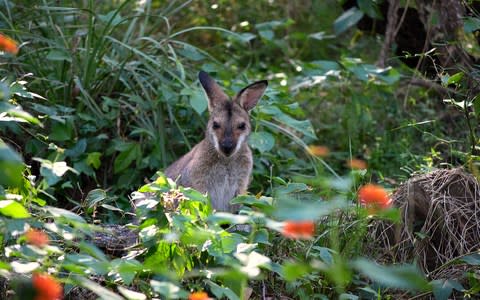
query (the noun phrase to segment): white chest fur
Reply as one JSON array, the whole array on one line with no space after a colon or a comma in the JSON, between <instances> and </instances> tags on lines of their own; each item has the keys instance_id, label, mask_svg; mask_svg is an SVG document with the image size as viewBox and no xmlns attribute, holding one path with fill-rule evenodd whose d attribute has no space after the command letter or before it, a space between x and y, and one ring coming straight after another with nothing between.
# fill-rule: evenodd
<instances>
[{"instance_id":1,"label":"white chest fur","mask_svg":"<svg viewBox=\"0 0 480 300\"><path fill-rule=\"evenodd\" d=\"M240 182L240 178L234 172L229 165L216 165L211 171L209 175L207 187L207 193L209 194L213 207L220 211L229 211L229 203L231 199L235 197L239 189Z\"/></svg>"}]
</instances>

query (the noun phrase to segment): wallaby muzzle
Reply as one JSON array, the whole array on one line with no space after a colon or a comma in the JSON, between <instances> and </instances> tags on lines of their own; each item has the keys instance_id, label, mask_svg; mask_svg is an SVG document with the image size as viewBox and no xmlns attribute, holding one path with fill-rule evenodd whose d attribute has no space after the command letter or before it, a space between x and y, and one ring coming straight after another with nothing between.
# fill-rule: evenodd
<instances>
[{"instance_id":1,"label":"wallaby muzzle","mask_svg":"<svg viewBox=\"0 0 480 300\"><path fill-rule=\"evenodd\" d=\"M227 156L229 156L234 153L233 152L236 146L236 144L232 138L228 138L228 137L224 139L219 143L220 146L220 150Z\"/></svg>"}]
</instances>

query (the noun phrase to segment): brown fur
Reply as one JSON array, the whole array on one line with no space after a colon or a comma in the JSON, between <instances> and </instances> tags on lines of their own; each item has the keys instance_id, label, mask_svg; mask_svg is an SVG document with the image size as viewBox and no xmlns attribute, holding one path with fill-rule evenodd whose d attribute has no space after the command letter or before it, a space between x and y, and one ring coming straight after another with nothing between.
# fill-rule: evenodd
<instances>
[{"instance_id":1,"label":"brown fur","mask_svg":"<svg viewBox=\"0 0 480 300\"><path fill-rule=\"evenodd\" d=\"M249 112L257 103L268 85L266 81L255 82L242 90L231 101L213 79L204 72L199 72L199 78L207 96L210 116L207 126L205 138L190 151L166 169L165 174L172 179L176 179L178 184L209 194L213 208L219 211L233 211L238 208L229 205L229 201L237 195L245 193L248 187L253 164L252 153L246 141L250 132Z\"/></svg>"}]
</instances>

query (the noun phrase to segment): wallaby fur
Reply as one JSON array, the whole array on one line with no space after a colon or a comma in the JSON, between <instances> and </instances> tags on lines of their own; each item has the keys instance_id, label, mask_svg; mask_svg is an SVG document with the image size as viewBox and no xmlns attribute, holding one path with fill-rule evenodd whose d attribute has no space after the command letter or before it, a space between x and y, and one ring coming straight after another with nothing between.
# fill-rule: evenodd
<instances>
[{"instance_id":1,"label":"wallaby fur","mask_svg":"<svg viewBox=\"0 0 480 300\"><path fill-rule=\"evenodd\" d=\"M218 211L228 211L233 212L238 208L229 204L230 200L236 196L246 192L250 179L253 163L252 153L247 143L247 138L251 131L249 112L259 101L267 87L267 81L259 81L249 85L243 89L231 100L220 87L207 73L199 71L199 80L206 94L208 101L209 119L204 139L189 152L169 166L165 171L166 176L176 180L178 184L187 187L191 187L210 196L213 208Z\"/></svg>"}]
</instances>

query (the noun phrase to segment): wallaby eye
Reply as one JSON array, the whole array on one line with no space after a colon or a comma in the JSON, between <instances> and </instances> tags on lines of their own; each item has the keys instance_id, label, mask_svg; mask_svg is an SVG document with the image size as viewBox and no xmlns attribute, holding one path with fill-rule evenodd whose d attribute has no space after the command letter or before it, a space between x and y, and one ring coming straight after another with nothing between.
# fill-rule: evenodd
<instances>
[{"instance_id":1,"label":"wallaby eye","mask_svg":"<svg viewBox=\"0 0 480 300\"><path fill-rule=\"evenodd\" d=\"M240 130L245 130L246 128L246 123L243 122L239 124L237 128Z\"/></svg>"},{"instance_id":2,"label":"wallaby eye","mask_svg":"<svg viewBox=\"0 0 480 300\"><path fill-rule=\"evenodd\" d=\"M213 129L219 129L220 128L220 124L214 121L213 124L212 128L213 126Z\"/></svg>"}]
</instances>

